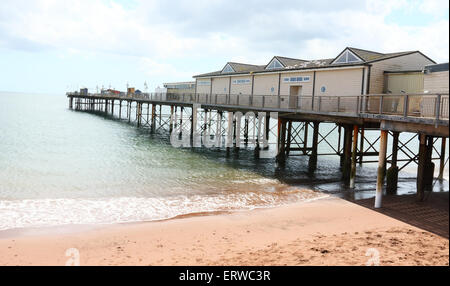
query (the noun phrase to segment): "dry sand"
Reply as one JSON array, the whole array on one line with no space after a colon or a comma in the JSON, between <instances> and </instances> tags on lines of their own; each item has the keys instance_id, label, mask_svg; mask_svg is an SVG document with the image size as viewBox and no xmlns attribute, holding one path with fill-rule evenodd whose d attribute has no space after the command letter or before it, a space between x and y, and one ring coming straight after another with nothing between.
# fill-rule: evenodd
<instances>
[{"instance_id":1,"label":"dry sand","mask_svg":"<svg viewBox=\"0 0 450 286\"><path fill-rule=\"evenodd\" d=\"M67 249L76 248L80 253L80 265L365 265L369 261L376 262L379 254L379 265L449 265L449 240L422 230L366 208L338 198L328 198L311 202L294 204L277 208L203 216L195 216L164 221L117 225L75 232L63 233L49 230L50 233L11 237L0 238L0 265L65 265L70 258L66 253Z\"/></svg>"}]
</instances>

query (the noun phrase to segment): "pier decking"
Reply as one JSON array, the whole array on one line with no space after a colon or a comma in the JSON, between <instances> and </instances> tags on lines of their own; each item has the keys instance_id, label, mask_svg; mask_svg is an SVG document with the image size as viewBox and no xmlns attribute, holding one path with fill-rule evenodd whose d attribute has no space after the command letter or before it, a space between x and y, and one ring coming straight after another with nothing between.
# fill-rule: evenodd
<instances>
[{"instance_id":1,"label":"pier decking","mask_svg":"<svg viewBox=\"0 0 450 286\"><path fill-rule=\"evenodd\" d=\"M434 164L432 160L439 160L439 179L442 179L444 167L446 163L446 139L449 135L449 94L377 94L350 96L295 96L208 94L177 94L155 93L128 94L88 93L71 92L66 94L69 99L69 107L79 110L100 111L114 113L115 108L119 108L119 119L123 115L122 108L126 108L126 119L132 120L132 106L135 110L135 120L138 126L147 125L154 131L166 127L170 133L178 127L190 124L191 143L199 125L200 132L210 132L215 126L220 136L227 136L233 148L239 148L241 144L240 137L244 137L243 144L247 146L251 132L256 133L255 148L255 156L259 156L260 146L266 147L263 141L267 141L271 134L276 135L277 147L277 160L281 165L288 156L296 154L309 156L309 171L313 173L317 166L317 156L326 154L318 154L317 145L322 142L327 144L334 150L332 154L340 156L343 179L352 189L354 185L357 163L378 162L377 186L375 207L380 207L384 183L386 178L386 192L396 192L398 171L412 162L417 163L417 192L418 200L424 200L424 190L430 190L433 182ZM370 130L379 130L379 151L374 147L375 143L367 140L363 134ZM320 123L333 123L337 126L325 135L320 133ZM406 145L416 136L420 141L420 148L416 151L410 150ZM399 132L405 132L416 134L407 142L399 142ZM441 148L437 158L433 158L433 144L441 139ZM329 142L327 138L331 132L338 132L338 143ZM164 117L161 111L161 106L169 106L171 111L170 116ZM393 141L391 154L388 156L387 141L390 135ZM276 132L270 129L270 118L277 120ZM406 159L397 159L399 150L408 155ZM364 157L377 156L377 161L364 161ZM263 123L248 118L247 113L251 113ZM310 127L313 131L313 136L308 137ZM228 134L224 130L228 124ZM399 162L404 162L404 166L399 166ZM389 162L390 168L386 169Z\"/></svg>"}]
</instances>

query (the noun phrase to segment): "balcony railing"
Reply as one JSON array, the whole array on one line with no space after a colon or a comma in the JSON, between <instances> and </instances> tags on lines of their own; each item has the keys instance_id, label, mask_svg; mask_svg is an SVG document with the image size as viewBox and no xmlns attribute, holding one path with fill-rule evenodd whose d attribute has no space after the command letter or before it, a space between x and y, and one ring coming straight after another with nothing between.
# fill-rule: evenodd
<instances>
[{"instance_id":1,"label":"balcony railing","mask_svg":"<svg viewBox=\"0 0 450 286\"><path fill-rule=\"evenodd\" d=\"M201 104L230 106L269 109L278 110L310 112L331 114L336 113L354 115L367 114L390 115L394 116L411 117L430 118L438 120L449 120L449 93L431 94L378 94L347 96L327 96L317 95L313 96L307 95L294 96L227 94L187 94L153 93L127 94L123 93L117 94L82 94L75 92L67 94L74 96L78 95L124 99L139 99L177 103L197 103Z\"/></svg>"}]
</instances>

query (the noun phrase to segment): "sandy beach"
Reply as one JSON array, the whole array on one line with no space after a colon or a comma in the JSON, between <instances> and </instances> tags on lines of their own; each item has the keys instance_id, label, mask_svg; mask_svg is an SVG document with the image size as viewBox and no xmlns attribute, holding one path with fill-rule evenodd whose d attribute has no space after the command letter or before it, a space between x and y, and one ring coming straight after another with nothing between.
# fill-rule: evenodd
<instances>
[{"instance_id":1,"label":"sandy beach","mask_svg":"<svg viewBox=\"0 0 450 286\"><path fill-rule=\"evenodd\" d=\"M19 236L9 235L0 239L0 265L65 265L73 256L73 247L78 252L80 265L364 265L374 263L381 265L449 265L449 240L352 203L338 198L331 197L310 202L296 204L270 209L264 209L226 214L202 215L156 222L125 224L71 232L51 230L45 233L37 233Z\"/></svg>"}]
</instances>

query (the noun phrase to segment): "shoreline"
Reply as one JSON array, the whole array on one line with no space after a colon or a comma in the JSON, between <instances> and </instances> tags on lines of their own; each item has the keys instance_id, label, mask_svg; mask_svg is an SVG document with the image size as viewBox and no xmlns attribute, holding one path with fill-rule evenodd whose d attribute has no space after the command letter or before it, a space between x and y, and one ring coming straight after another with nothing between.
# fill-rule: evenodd
<instances>
[{"instance_id":1,"label":"shoreline","mask_svg":"<svg viewBox=\"0 0 450 286\"><path fill-rule=\"evenodd\" d=\"M37 235L14 237L0 237L0 265L65 265L69 258L65 255L68 249L76 248L80 253L80 265L337 265L365 265L368 258L366 254L369 249L374 249L380 253L380 265L448 265L449 257L449 240L348 201L334 197L329 197L307 202L299 202L278 207L239 211L228 213L187 216L160 221L140 222L110 225L84 229L79 232L50 232L43 231Z\"/></svg>"}]
</instances>

